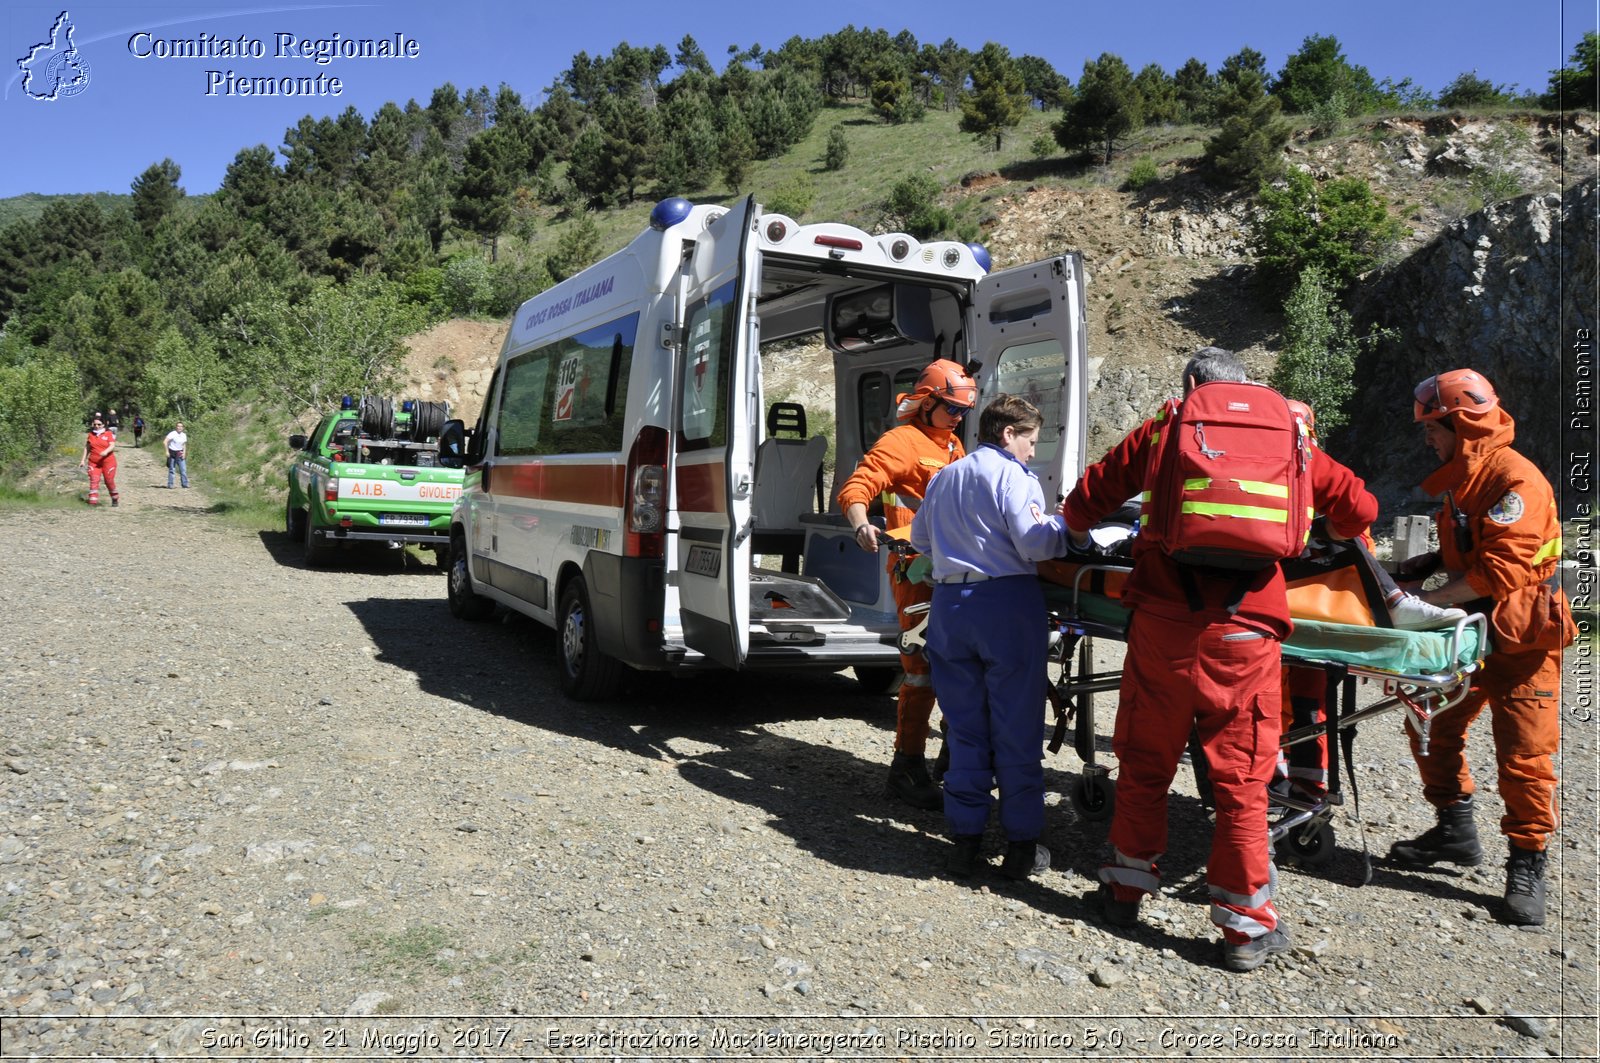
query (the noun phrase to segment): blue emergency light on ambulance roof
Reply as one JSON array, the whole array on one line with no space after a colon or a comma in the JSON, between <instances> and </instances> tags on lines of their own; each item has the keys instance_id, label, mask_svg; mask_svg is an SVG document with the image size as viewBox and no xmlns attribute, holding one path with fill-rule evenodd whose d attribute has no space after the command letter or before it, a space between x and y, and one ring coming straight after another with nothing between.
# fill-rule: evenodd
<instances>
[{"instance_id":1,"label":"blue emergency light on ambulance roof","mask_svg":"<svg viewBox=\"0 0 1600 1063\"><path fill-rule=\"evenodd\" d=\"M966 246L970 249L976 262L985 273L990 272L992 267L991 257L985 246L976 242L969 242Z\"/></svg>"},{"instance_id":2,"label":"blue emergency light on ambulance roof","mask_svg":"<svg viewBox=\"0 0 1600 1063\"><path fill-rule=\"evenodd\" d=\"M651 228L659 231L663 231L685 220L693 209L693 205L686 199L681 197L670 197L657 203L650 213L649 223Z\"/></svg>"}]
</instances>

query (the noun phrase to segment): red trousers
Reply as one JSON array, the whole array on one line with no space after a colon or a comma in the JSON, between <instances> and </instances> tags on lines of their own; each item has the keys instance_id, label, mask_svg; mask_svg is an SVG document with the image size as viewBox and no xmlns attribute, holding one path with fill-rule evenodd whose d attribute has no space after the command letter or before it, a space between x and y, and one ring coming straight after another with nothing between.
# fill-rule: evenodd
<instances>
[{"instance_id":1,"label":"red trousers","mask_svg":"<svg viewBox=\"0 0 1600 1063\"><path fill-rule=\"evenodd\" d=\"M117 461L115 455L111 455L101 462L89 461L87 466L90 488L88 502L92 505L98 505L101 478L104 477L107 490L113 499L119 498L116 486Z\"/></svg>"},{"instance_id":2,"label":"red trousers","mask_svg":"<svg viewBox=\"0 0 1600 1063\"><path fill-rule=\"evenodd\" d=\"M1120 767L1111 831L1112 861L1099 871L1119 900L1134 900L1159 888L1157 861L1168 846L1167 802L1169 789L1192 728L1197 732L1207 760L1216 803L1216 821L1207 874L1213 920L1229 943L1242 943L1276 928L1267 819L1268 788L1276 760L1280 735L1281 657L1278 641L1235 623L1208 624L1140 612L1130 626L1113 745Z\"/></svg>"},{"instance_id":3,"label":"red trousers","mask_svg":"<svg viewBox=\"0 0 1600 1063\"><path fill-rule=\"evenodd\" d=\"M1467 729L1487 704L1490 711L1500 793L1506 807L1500 830L1515 846L1542 851L1557 825L1556 777L1552 757L1559 747L1561 652L1557 650L1515 653L1495 651L1488 656L1467 698L1432 721L1428 756L1421 756L1419 738L1406 726L1424 786L1424 797L1438 809L1472 795L1475 788L1464 752Z\"/></svg>"},{"instance_id":4,"label":"red trousers","mask_svg":"<svg viewBox=\"0 0 1600 1063\"><path fill-rule=\"evenodd\" d=\"M1324 722L1326 717L1326 674L1321 668L1291 667L1282 668L1283 678L1281 729L1285 735L1294 729ZM1286 778L1297 796L1309 799L1320 799L1327 791L1327 735L1321 734L1315 740L1300 742L1279 752L1275 778Z\"/></svg>"},{"instance_id":5,"label":"red trousers","mask_svg":"<svg viewBox=\"0 0 1600 1063\"><path fill-rule=\"evenodd\" d=\"M896 736L893 750L900 753L919 754L925 753L935 699L928 660L925 654L907 655L901 654L900 661L904 676L898 695ZM907 581L891 574L891 583L901 630L913 628L923 620L922 614L907 618L904 611L908 605L931 601L934 588L924 583ZM892 570L897 559L891 553L890 566Z\"/></svg>"}]
</instances>

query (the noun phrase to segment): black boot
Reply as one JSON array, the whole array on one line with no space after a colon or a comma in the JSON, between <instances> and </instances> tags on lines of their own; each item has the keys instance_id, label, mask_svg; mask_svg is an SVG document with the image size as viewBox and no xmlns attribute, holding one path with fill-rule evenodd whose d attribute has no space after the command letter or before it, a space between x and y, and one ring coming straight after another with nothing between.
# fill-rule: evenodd
<instances>
[{"instance_id":1,"label":"black boot","mask_svg":"<svg viewBox=\"0 0 1600 1063\"><path fill-rule=\"evenodd\" d=\"M1482 862L1483 854L1473 819L1473 805L1471 797L1437 810L1438 822L1417 838L1393 844L1389 854L1391 860L1410 866L1430 866L1435 863L1446 862L1462 866L1476 866Z\"/></svg>"},{"instance_id":2,"label":"black boot","mask_svg":"<svg viewBox=\"0 0 1600 1063\"><path fill-rule=\"evenodd\" d=\"M923 755L895 752L886 784L887 793L900 799L913 807L925 810L936 811L943 807L942 791L929 777Z\"/></svg>"},{"instance_id":3,"label":"black boot","mask_svg":"<svg viewBox=\"0 0 1600 1063\"><path fill-rule=\"evenodd\" d=\"M1033 840L1009 841L999 872L1004 877L1019 881L1039 874L1048 869L1050 865L1050 851Z\"/></svg>"},{"instance_id":4,"label":"black boot","mask_svg":"<svg viewBox=\"0 0 1600 1063\"><path fill-rule=\"evenodd\" d=\"M1500 917L1503 923L1520 926L1540 926L1545 922L1545 902L1546 890L1543 876L1547 861L1546 852L1523 849L1512 844L1506 867L1506 880L1503 908Z\"/></svg>"},{"instance_id":5,"label":"black boot","mask_svg":"<svg viewBox=\"0 0 1600 1063\"><path fill-rule=\"evenodd\" d=\"M957 835L952 838L953 847L946 860L946 870L950 875L960 878L972 877L982 862L981 853L982 835Z\"/></svg>"}]
</instances>

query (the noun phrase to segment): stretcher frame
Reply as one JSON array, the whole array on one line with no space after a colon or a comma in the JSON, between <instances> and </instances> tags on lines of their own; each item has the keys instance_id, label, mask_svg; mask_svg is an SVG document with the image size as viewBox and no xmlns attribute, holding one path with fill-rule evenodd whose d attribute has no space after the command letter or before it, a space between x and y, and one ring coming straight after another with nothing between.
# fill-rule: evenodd
<instances>
[{"instance_id":1,"label":"stretcher frame","mask_svg":"<svg viewBox=\"0 0 1600 1063\"><path fill-rule=\"evenodd\" d=\"M1292 638L1283 645L1286 666L1321 669L1326 677L1325 720L1289 730L1280 738L1281 749L1327 737L1327 786L1321 798L1274 794L1273 804L1279 815L1269 828L1274 848L1282 842L1303 866L1318 867L1332 860L1335 850L1331 818L1344 801L1340 772L1341 752L1348 761L1358 724L1400 710L1419 739L1419 752L1427 756L1431 721L1465 701L1488 646L1486 615L1474 612L1457 621L1449 633L1449 659L1456 667L1431 672L1411 673L1297 653ZM1084 563L1078 567L1063 610L1057 583L1047 581L1047 609L1052 629L1052 655L1061 672L1048 691L1059 721L1051 752L1058 750L1066 723L1074 726L1074 747L1084 766L1069 798L1079 814L1090 820L1109 819L1115 797L1109 769L1097 759L1093 694L1120 689L1121 671L1092 672L1093 639L1126 642L1127 626L1084 615L1084 581L1096 572L1127 574L1127 565ZM1380 683L1381 700L1365 707L1356 708L1357 683ZM1209 791L1203 758L1191 743L1191 759L1203 800ZM1476 633L1476 648L1470 661L1461 661L1469 630ZM1352 773L1350 779L1359 814L1359 796ZM1369 860L1364 879L1371 876Z\"/></svg>"}]
</instances>

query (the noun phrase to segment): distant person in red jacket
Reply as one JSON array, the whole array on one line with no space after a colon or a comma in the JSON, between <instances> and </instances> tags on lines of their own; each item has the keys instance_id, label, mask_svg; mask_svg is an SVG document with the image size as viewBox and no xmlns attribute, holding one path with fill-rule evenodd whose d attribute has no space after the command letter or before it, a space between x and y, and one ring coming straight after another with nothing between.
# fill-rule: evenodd
<instances>
[{"instance_id":1,"label":"distant person in red jacket","mask_svg":"<svg viewBox=\"0 0 1600 1063\"><path fill-rule=\"evenodd\" d=\"M1110 835L1113 853L1100 872L1102 909L1110 923L1133 926L1142 897L1160 888L1157 862L1167 847L1167 795L1192 730L1196 732L1207 760L1217 808L1207 875L1213 922L1223 930L1225 966L1245 972L1290 949L1290 939L1273 905L1274 875L1269 854L1267 804L1280 736L1281 641L1292 630L1282 570L1276 564L1252 573L1243 591L1237 574L1222 576L1177 563L1149 536L1134 539L1134 565L1122 599L1132 610L1113 745L1121 770ZM1133 431L1087 471L1061 508L1075 542L1086 546L1090 529L1134 496L1150 489L1155 441L1178 407L1174 404ZM1377 517L1377 503L1358 476L1314 448L1307 463L1312 503L1325 517L1331 537L1357 536ZM1184 372L1184 394L1209 381L1244 381L1245 369L1231 352L1205 347L1190 360Z\"/></svg>"},{"instance_id":2,"label":"distant person in red jacket","mask_svg":"<svg viewBox=\"0 0 1600 1063\"><path fill-rule=\"evenodd\" d=\"M90 428L80 460L80 468L87 468L90 489L88 500L89 505L99 505L100 482L103 476L113 506L119 506L120 496L116 487L117 459L115 455L116 436L107 428L103 417L97 414L91 420Z\"/></svg>"}]
</instances>

